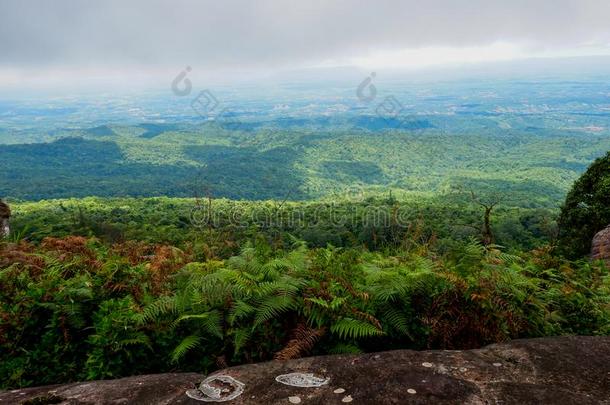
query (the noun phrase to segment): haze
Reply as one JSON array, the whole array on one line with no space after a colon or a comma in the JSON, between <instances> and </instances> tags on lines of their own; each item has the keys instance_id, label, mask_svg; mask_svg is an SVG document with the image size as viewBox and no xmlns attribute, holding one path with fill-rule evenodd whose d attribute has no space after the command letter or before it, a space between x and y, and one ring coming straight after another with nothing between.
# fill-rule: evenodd
<instances>
[{"instance_id":1,"label":"haze","mask_svg":"<svg viewBox=\"0 0 610 405\"><path fill-rule=\"evenodd\" d=\"M49 2L40 0L10 1L2 0L0 4L0 85L4 89L72 85L85 86L92 83L150 83L170 77L188 65L197 73L221 77L241 77L245 71L253 75L268 75L281 71L324 67L353 66L368 69L399 68L413 69L534 58L610 55L610 2L593 0L525 1L500 2L478 0L463 2L445 0L423 3L415 1L323 1L291 2L272 0L255 1L125 1L84 2L69 0Z\"/></svg>"}]
</instances>

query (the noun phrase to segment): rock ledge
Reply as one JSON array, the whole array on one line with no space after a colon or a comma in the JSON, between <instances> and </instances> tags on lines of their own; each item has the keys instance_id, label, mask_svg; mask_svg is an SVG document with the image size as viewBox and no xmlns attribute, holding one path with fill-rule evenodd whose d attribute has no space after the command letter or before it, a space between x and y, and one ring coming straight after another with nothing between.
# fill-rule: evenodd
<instances>
[{"instance_id":1,"label":"rock ledge","mask_svg":"<svg viewBox=\"0 0 610 405\"><path fill-rule=\"evenodd\" d=\"M352 402L359 404L610 404L610 337L557 337L518 340L508 343L491 345L481 349L462 351L414 351L404 350L356 355L311 357L284 362L277 361L235 367L216 372L211 375L226 375L245 384L242 394L226 404L339 404ZM194 372L137 376L115 380L87 382L0 392L0 404L205 404L186 395L185 391L194 389L205 377ZM276 376L295 372L311 373L329 380L327 384L311 388L294 387L276 382Z\"/></svg>"}]
</instances>

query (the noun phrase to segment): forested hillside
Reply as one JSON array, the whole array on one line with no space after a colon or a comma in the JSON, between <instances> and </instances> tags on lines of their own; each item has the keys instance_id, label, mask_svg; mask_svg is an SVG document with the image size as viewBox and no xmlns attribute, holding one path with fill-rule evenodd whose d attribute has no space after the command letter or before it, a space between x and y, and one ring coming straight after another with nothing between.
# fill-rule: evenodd
<instances>
[{"instance_id":1,"label":"forested hillside","mask_svg":"<svg viewBox=\"0 0 610 405\"><path fill-rule=\"evenodd\" d=\"M97 196L109 197L194 196L256 200L308 200L335 195L352 186L380 193L442 194L458 188L484 193L502 191L509 206L557 208L572 184L593 160L610 150L610 116L605 95L610 91L607 80L584 78L580 81L542 80L527 82L515 80L417 83L402 81L376 83L381 92L376 100L368 104L359 101L354 94L356 83L277 84L271 88L227 88L214 93L221 106L205 114L191 106L190 98L169 97L167 93L139 94L121 97L111 103L99 97L40 100L13 100L0 105L0 196L27 200ZM392 101L397 109L389 113L381 107Z\"/></svg>"},{"instance_id":2,"label":"forested hillside","mask_svg":"<svg viewBox=\"0 0 610 405\"><path fill-rule=\"evenodd\" d=\"M368 132L360 130L329 134L279 132L239 133L226 137L216 134L215 138L202 129L198 132L165 132L152 139L115 135L92 138L65 138L48 144L0 145L0 169L4 174L0 180L0 195L29 199L96 196L192 196L206 192L216 197L255 199L308 199L331 195L351 184L365 189L428 193L443 192L458 187L480 191L502 190L513 205L528 207L557 205L571 184L593 159L610 148L610 138L605 136L578 136L560 133L553 136L506 134L447 135L430 130L425 132L393 131Z\"/></svg>"}]
</instances>

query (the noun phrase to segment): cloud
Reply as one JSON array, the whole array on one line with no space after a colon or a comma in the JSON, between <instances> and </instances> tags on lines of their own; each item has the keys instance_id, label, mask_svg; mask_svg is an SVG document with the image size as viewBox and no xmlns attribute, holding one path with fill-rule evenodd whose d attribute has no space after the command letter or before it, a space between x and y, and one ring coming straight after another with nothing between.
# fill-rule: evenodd
<instances>
[{"instance_id":1,"label":"cloud","mask_svg":"<svg viewBox=\"0 0 610 405\"><path fill-rule=\"evenodd\" d=\"M528 55L575 49L606 49L610 43L610 2L587 0L471 0L403 1L312 0L304 1L262 0L214 0L129 0L82 1L76 0L20 0L0 2L0 67L18 69L63 68L109 69L182 67L188 64L204 69L244 68L263 69L292 68L391 59L393 51L397 55L419 55L414 49L445 50L452 48L479 49L497 49L496 43L526 49Z\"/></svg>"}]
</instances>

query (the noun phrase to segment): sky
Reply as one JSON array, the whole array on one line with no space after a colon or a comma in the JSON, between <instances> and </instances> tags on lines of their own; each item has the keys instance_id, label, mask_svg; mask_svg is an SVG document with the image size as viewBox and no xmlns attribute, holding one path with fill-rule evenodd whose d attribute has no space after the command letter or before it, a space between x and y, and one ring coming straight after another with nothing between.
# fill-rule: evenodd
<instances>
[{"instance_id":1,"label":"sky","mask_svg":"<svg viewBox=\"0 0 610 405\"><path fill-rule=\"evenodd\" d=\"M366 69L424 69L428 67L539 58L610 55L610 3L606 0L430 0L426 1L398 0L309 0L305 1L273 0L98 0L0 0L0 86L81 83L108 80L144 80L166 76L190 66L194 72L221 75L239 75L245 72L271 73L286 70L354 66Z\"/></svg>"}]
</instances>

